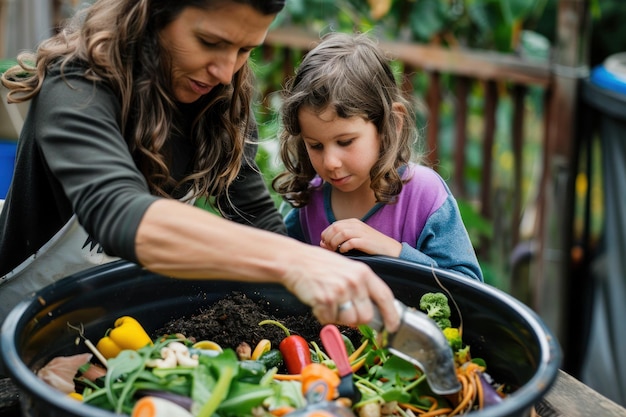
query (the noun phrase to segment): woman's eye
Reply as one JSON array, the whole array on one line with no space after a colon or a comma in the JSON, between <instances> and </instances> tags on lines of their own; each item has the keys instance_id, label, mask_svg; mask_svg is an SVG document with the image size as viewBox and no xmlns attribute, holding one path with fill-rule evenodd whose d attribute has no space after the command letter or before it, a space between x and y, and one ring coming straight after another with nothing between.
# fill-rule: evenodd
<instances>
[{"instance_id":1,"label":"woman's eye","mask_svg":"<svg viewBox=\"0 0 626 417\"><path fill-rule=\"evenodd\" d=\"M217 44L201 38L199 38L201 44L206 47L215 47Z\"/></svg>"}]
</instances>

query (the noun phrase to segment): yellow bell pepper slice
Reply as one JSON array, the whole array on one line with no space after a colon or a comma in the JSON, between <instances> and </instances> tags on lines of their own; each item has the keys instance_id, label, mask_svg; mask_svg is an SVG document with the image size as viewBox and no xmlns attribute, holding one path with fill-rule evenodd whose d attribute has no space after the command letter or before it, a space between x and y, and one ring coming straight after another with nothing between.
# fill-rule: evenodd
<instances>
[{"instance_id":1,"label":"yellow bell pepper slice","mask_svg":"<svg viewBox=\"0 0 626 417\"><path fill-rule=\"evenodd\" d=\"M139 322L131 316L124 316L117 319L114 324L114 328L108 330L106 336L100 339L96 346L97 350L107 359L115 358L122 350L137 350L148 345L152 345L152 341L150 337Z\"/></svg>"},{"instance_id":2,"label":"yellow bell pepper slice","mask_svg":"<svg viewBox=\"0 0 626 417\"><path fill-rule=\"evenodd\" d=\"M271 349L271 341L267 339L262 339L257 345L254 350L251 356L252 361L253 360L258 360L258 359L262 354L270 351Z\"/></svg>"}]
</instances>

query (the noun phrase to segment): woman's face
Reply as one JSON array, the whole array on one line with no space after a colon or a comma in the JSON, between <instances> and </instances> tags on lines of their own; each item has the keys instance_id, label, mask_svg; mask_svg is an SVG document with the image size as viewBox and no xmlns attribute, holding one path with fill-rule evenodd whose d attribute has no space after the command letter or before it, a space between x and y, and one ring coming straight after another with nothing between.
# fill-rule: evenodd
<instances>
[{"instance_id":1,"label":"woman's face","mask_svg":"<svg viewBox=\"0 0 626 417\"><path fill-rule=\"evenodd\" d=\"M312 165L319 176L334 187L344 193L363 192L369 192L370 178L370 170L379 158L380 140L376 126L371 122L360 117L340 118L333 109L327 109L320 113L312 111L308 106L303 106L298 113L298 119L302 137Z\"/></svg>"},{"instance_id":2,"label":"woman's face","mask_svg":"<svg viewBox=\"0 0 626 417\"><path fill-rule=\"evenodd\" d=\"M251 6L232 2L222 2L208 10L192 7L185 8L176 19L161 30L160 43L171 58L171 69L172 89L176 99L183 103L191 103L210 92L218 84L230 84L234 74L243 66L254 48L261 45L275 16L262 14Z\"/></svg>"}]
</instances>

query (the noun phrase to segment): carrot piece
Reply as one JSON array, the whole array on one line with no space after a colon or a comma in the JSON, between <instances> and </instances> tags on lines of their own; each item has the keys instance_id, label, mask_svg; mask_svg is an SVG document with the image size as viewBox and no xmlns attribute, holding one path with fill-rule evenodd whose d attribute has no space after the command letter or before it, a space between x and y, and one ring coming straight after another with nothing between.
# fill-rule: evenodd
<instances>
[{"instance_id":1,"label":"carrot piece","mask_svg":"<svg viewBox=\"0 0 626 417\"><path fill-rule=\"evenodd\" d=\"M336 371L331 369L324 365L319 363L312 363L307 365L303 368L301 373L302 381L302 392L306 395L312 385L313 384L318 381L323 381L327 387L326 396L326 400L330 401L335 398L336 390L339 385L341 380Z\"/></svg>"},{"instance_id":2,"label":"carrot piece","mask_svg":"<svg viewBox=\"0 0 626 417\"><path fill-rule=\"evenodd\" d=\"M368 345L370 341L366 340L348 357L349 362L351 363L358 359Z\"/></svg>"},{"instance_id":3,"label":"carrot piece","mask_svg":"<svg viewBox=\"0 0 626 417\"><path fill-rule=\"evenodd\" d=\"M438 409L438 402L436 398L431 396L420 396L420 399L425 399L430 400L431 404L428 411L419 408L411 404L402 403L398 405L402 408L408 409L415 413L419 414L419 417L434 417L442 415L447 415L453 410L448 407Z\"/></svg>"},{"instance_id":4,"label":"carrot piece","mask_svg":"<svg viewBox=\"0 0 626 417\"><path fill-rule=\"evenodd\" d=\"M438 409L431 411L426 412L422 414L420 414L420 417L434 417L442 415L447 415L452 416L452 414L448 414L453 410L450 408L441 408L443 409Z\"/></svg>"},{"instance_id":5,"label":"carrot piece","mask_svg":"<svg viewBox=\"0 0 626 417\"><path fill-rule=\"evenodd\" d=\"M426 411L412 404L408 403L399 403L398 406L403 409L407 409L413 412L418 414L422 414L426 413Z\"/></svg>"},{"instance_id":6,"label":"carrot piece","mask_svg":"<svg viewBox=\"0 0 626 417\"><path fill-rule=\"evenodd\" d=\"M463 395L461 402L457 406L449 415L450 417L459 414L459 412L465 409L469 405L473 398L475 393L472 385L469 379L466 375L459 375L459 379L462 383L462 387L461 391Z\"/></svg>"},{"instance_id":7,"label":"carrot piece","mask_svg":"<svg viewBox=\"0 0 626 417\"><path fill-rule=\"evenodd\" d=\"M288 406L284 405L286 406L281 406L273 409L269 411L272 415L277 417L281 417L293 411L295 411L295 407Z\"/></svg>"},{"instance_id":8,"label":"carrot piece","mask_svg":"<svg viewBox=\"0 0 626 417\"><path fill-rule=\"evenodd\" d=\"M141 398L135 405L133 408L131 416L134 417L192 417L191 413L177 404L162 398L146 396Z\"/></svg>"},{"instance_id":9,"label":"carrot piece","mask_svg":"<svg viewBox=\"0 0 626 417\"><path fill-rule=\"evenodd\" d=\"M352 372L355 373L365 364L367 358L365 357L363 358L351 365Z\"/></svg>"},{"instance_id":10,"label":"carrot piece","mask_svg":"<svg viewBox=\"0 0 626 417\"><path fill-rule=\"evenodd\" d=\"M476 385L478 401L479 405L479 409L483 409L484 405L484 394L482 384L480 380L480 374L477 372L473 373L474 383Z\"/></svg>"}]
</instances>

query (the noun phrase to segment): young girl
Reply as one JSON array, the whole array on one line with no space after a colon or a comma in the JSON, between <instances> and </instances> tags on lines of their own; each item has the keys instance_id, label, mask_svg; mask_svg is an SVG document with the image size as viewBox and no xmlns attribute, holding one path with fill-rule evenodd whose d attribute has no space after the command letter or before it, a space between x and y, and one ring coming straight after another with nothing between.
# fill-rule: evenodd
<instances>
[{"instance_id":1,"label":"young girl","mask_svg":"<svg viewBox=\"0 0 626 417\"><path fill-rule=\"evenodd\" d=\"M342 253L355 250L374 255L385 255L458 272L477 280L483 280L482 273L456 203L443 179L432 169L411 162L411 148L417 133L412 112L395 80L389 61L374 40L366 35L331 33L323 38L320 44L307 54L294 76L286 85L282 110L283 129L280 139L280 154L286 170L274 179L273 188L294 207L285 218L290 237Z\"/></svg>"}]
</instances>

